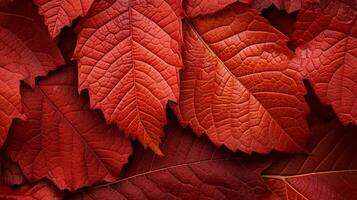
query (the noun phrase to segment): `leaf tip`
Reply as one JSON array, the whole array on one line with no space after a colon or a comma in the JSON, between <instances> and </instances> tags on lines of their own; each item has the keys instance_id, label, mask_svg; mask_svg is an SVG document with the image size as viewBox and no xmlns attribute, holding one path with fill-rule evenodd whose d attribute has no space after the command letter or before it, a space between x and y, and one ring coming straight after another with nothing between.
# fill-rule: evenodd
<instances>
[{"instance_id":1,"label":"leaf tip","mask_svg":"<svg viewBox=\"0 0 357 200\"><path fill-rule=\"evenodd\" d=\"M161 157L165 156L164 155L160 148L159 149L158 145L151 143L149 146L150 149L157 155Z\"/></svg>"}]
</instances>

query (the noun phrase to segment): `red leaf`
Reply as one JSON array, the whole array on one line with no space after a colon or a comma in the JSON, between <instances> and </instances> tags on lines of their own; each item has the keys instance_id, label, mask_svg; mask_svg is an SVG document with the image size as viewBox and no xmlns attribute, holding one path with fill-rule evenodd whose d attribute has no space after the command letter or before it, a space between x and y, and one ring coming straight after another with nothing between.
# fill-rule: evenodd
<instances>
[{"instance_id":1,"label":"red leaf","mask_svg":"<svg viewBox=\"0 0 357 200\"><path fill-rule=\"evenodd\" d=\"M288 58L291 54L286 45L287 38L269 25L267 21L260 17L256 11L237 7L231 7L223 12L213 16L197 19L187 25L185 33L185 47L183 53L185 68L181 74L181 88L180 101L178 105L173 105L180 122L185 126L190 124L196 134L200 135L205 132L213 143L219 146L223 144L233 151L239 149L248 153L254 152L266 153L274 149L286 152L296 152L302 150L306 139L308 130L306 119L307 106L304 100L305 89L299 73L293 68L289 68L287 64Z\"/></svg>"},{"instance_id":2,"label":"red leaf","mask_svg":"<svg viewBox=\"0 0 357 200\"><path fill-rule=\"evenodd\" d=\"M296 51L298 62L304 72L305 76L311 83L322 103L331 105L344 125L351 123L357 124L357 69L355 65L357 62L357 28L356 24L357 14L356 8L339 1L331 1L328 5L322 9L316 6L307 7L299 17L297 24L297 30L294 37L299 45Z\"/></svg>"},{"instance_id":3,"label":"red leaf","mask_svg":"<svg viewBox=\"0 0 357 200\"><path fill-rule=\"evenodd\" d=\"M314 135L312 143L312 151L309 156L299 155L282 159L274 163L265 173L265 177L272 191L283 199L300 199L319 200L323 199L346 200L353 200L357 198L357 149L355 143L357 140L357 127L350 127L345 129L336 121L326 124L319 124L312 128Z\"/></svg>"},{"instance_id":4,"label":"red leaf","mask_svg":"<svg viewBox=\"0 0 357 200\"><path fill-rule=\"evenodd\" d=\"M85 98L78 96L75 75L71 66L59 71L54 75L45 80L39 82L35 89L24 88L22 93L23 99L24 110L29 119L26 121L15 121L12 132L9 136L7 145L12 159L18 161L23 172L27 178L31 181L37 180L46 177L53 181L60 189L66 189L73 190L104 181L112 181L116 180L122 167L127 161L128 157L132 151L129 140L123 137L119 131L114 127L106 125L105 121L98 113L91 111Z\"/></svg>"},{"instance_id":5,"label":"red leaf","mask_svg":"<svg viewBox=\"0 0 357 200\"><path fill-rule=\"evenodd\" d=\"M250 4L254 1L252 0L184 0L183 2L183 6L185 10L185 15L189 18L193 18L199 16L203 16L208 14L212 14L221 10L227 6L233 3L238 1L243 3Z\"/></svg>"},{"instance_id":6,"label":"red leaf","mask_svg":"<svg viewBox=\"0 0 357 200\"><path fill-rule=\"evenodd\" d=\"M59 35L60 32L63 27L71 25L73 20L79 16L85 16L89 10L94 0L34 0L39 7L39 13L45 17L45 21L48 27L49 32L52 38L54 38Z\"/></svg>"},{"instance_id":7,"label":"red leaf","mask_svg":"<svg viewBox=\"0 0 357 200\"><path fill-rule=\"evenodd\" d=\"M254 2L252 5L252 7L257 9L260 10L260 11L269 7L272 5L274 5L280 10L284 10L290 13L300 10L303 4L310 3L317 3L321 1L319 0L254 0Z\"/></svg>"},{"instance_id":8,"label":"red leaf","mask_svg":"<svg viewBox=\"0 0 357 200\"><path fill-rule=\"evenodd\" d=\"M50 39L47 33L42 27L37 24L36 17L31 15L33 11L31 6L27 2L18 1L0 8L0 148L4 142L10 125L13 118L23 118L19 88L20 86L20 79L33 86L35 77L45 75L51 70L64 63L63 59L57 47Z\"/></svg>"},{"instance_id":9,"label":"red leaf","mask_svg":"<svg viewBox=\"0 0 357 200\"><path fill-rule=\"evenodd\" d=\"M255 199L256 196L266 191L260 176L261 171L267 167L269 163L265 161L247 160L242 157L236 156L225 149L217 149L206 139L197 139L192 132L187 130L183 130L178 124L171 119L168 126L166 137L162 147L165 157L157 157L151 152L145 151L141 148L138 148L125 176L115 184L108 184L91 188L74 195L69 199L104 199L108 200L121 199Z\"/></svg>"},{"instance_id":10,"label":"red leaf","mask_svg":"<svg viewBox=\"0 0 357 200\"><path fill-rule=\"evenodd\" d=\"M82 23L75 53L75 57L79 63L79 90L88 89L91 100L91 108L101 108L108 122L115 122L134 138L138 138L144 146L148 146L158 154L162 154L159 148L160 138L163 134L163 127L166 123L165 108L168 100L176 101L179 95L178 72L182 65L180 52L181 42L181 6L180 1L172 0L166 1L162 0L132 1L99 0L94 3L87 19Z\"/></svg>"},{"instance_id":11,"label":"red leaf","mask_svg":"<svg viewBox=\"0 0 357 200\"><path fill-rule=\"evenodd\" d=\"M25 185L20 188L16 189L13 189L5 185L0 185L0 199L9 200L59 200L63 198L63 193L56 188L51 184L47 182L43 181L34 185Z\"/></svg>"},{"instance_id":12,"label":"red leaf","mask_svg":"<svg viewBox=\"0 0 357 200\"><path fill-rule=\"evenodd\" d=\"M3 184L11 186L14 185L19 185L25 182L25 178L18 165L18 164L12 161L5 151L1 150L0 151L0 184Z\"/></svg>"}]
</instances>

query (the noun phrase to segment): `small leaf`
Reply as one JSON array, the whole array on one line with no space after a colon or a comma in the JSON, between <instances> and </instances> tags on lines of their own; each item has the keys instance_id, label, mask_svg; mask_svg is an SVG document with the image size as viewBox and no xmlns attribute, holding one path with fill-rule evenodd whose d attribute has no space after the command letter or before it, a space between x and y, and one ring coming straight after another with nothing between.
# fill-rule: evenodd
<instances>
[{"instance_id":1,"label":"small leaf","mask_svg":"<svg viewBox=\"0 0 357 200\"><path fill-rule=\"evenodd\" d=\"M79 16L85 16L89 10L94 0L34 0L39 7L39 13L45 17L45 21L48 27L48 30L52 38L54 38L59 35L60 32L63 27L71 25L73 20Z\"/></svg>"}]
</instances>

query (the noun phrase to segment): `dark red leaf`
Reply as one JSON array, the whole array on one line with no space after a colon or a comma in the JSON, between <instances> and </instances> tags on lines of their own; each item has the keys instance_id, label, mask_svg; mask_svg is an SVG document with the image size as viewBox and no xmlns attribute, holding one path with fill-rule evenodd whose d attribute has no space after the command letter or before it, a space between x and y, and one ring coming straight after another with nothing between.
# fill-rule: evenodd
<instances>
[{"instance_id":1,"label":"dark red leaf","mask_svg":"<svg viewBox=\"0 0 357 200\"><path fill-rule=\"evenodd\" d=\"M162 148L165 157L157 157L152 152L145 151L141 148L136 148L137 151L123 178L114 184L108 184L101 186L94 187L74 195L69 199L104 199L108 200L121 199L229 199L255 199L259 194L266 192L259 173L269 165L267 161L247 160L240 156L234 155L225 149L217 149L205 138L197 139L191 131L184 130L170 118L167 130L166 138L163 143Z\"/></svg>"},{"instance_id":2,"label":"dark red leaf","mask_svg":"<svg viewBox=\"0 0 357 200\"><path fill-rule=\"evenodd\" d=\"M64 63L63 59L56 45L51 41L47 32L44 27L38 24L38 16L34 15L34 9L29 1L18 1L0 7L0 147L2 146L6 138L9 127L13 118L23 118L22 112L20 92L19 93L20 84L20 80L23 80L33 87L36 76L45 76L51 70Z\"/></svg>"},{"instance_id":3,"label":"dark red leaf","mask_svg":"<svg viewBox=\"0 0 357 200\"><path fill-rule=\"evenodd\" d=\"M58 188L63 189L75 190L82 187L87 186L104 181L115 181L119 175L122 167L126 162L132 151L130 141L115 127L106 125L105 121L101 115L97 112L91 111L85 97L79 96L77 92L76 75L73 71L74 66L70 66L58 71L52 76L44 80L40 81L34 90L24 87L22 91L24 111L28 118L26 121L15 120L11 133L8 139L7 148L13 160L18 161L23 172L29 181L34 181L46 177L54 182Z\"/></svg>"},{"instance_id":4,"label":"dark red leaf","mask_svg":"<svg viewBox=\"0 0 357 200\"><path fill-rule=\"evenodd\" d=\"M309 3L317 3L321 1L319 0L254 0L252 7L257 9L261 11L262 10L268 8L272 5L276 6L279 10L284 10L289 13L300 10L302 6L303 5Z\"/></svg>"},{"instance_id":5,"label":"dark red leaf","mask_svg":"<svg viewBox=\"0 0 357 200\"><path fill-rule=\"evenodd\" d=\"M2 184L10 186L15 185L19 185L25 182L25 178L19 167L17 163L13 162L8 155L4 150L0 150L0 184Z\"/></svg>"},{"instance_id":6,"label":"dark red leaf","mask_svg":"<svg viewBox=\"0 0 357 200\"><path fill-rule=\"evenodd\" d=\"M296 50L297 58L297 63L301 68L305 76L310 82L316 93L323 104L331 104L337 115L344 125L350 123L357 124L357 69L355 65L357 62L357 28L356 24L357 14L357 5L346 4L336 0L331 0L325 7L311 6L306 7L298 17L298 21L296 25L295 39L298 46Z\"/></svg>"},{"instance_id":7,"label":"dark red leaf","mask_svg":"<svg viewBox=\"0 0 357 200\"><path fill-rule=\"evenodd\" d=\"M307 155L285 156L287 157L277 161L266 171L264 176L273 193L281 197L281 199L292 199L327 200L331 199L338 200L355 200L357 196L357 149L355 144L357 140L357 127L352 127L344 128L338 121L334 121L328 124L319 124L312 128L313 136L311 146L311 155Z\"/></svg>"},{"instance_id":8,"label":"dark red leaf","mask_svg":"<svg viewBox=\"0 0 357 200\"><path fill-rule=\"evenodd\" d=\"M63 198L64 194L51 184L48 182L43 181L43 182L38 183L33 185L24 185L17 189L13 189L5 185L0 185L0 199L7 200L60 200Z\"/></svg>"}]
</instances>

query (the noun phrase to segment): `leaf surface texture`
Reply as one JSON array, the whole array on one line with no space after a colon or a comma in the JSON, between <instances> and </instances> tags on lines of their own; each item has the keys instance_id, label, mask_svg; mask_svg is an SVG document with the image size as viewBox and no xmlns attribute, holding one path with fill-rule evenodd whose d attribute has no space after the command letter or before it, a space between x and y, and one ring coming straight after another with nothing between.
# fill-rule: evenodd
<instances>
[{"instance_id":1,"label":"leaf surface texture","mask_svg":"<svg viewBox=\"0 0 357 200\"><path fill-rule=\"evenodd\" d=\"M91 111L85 98L78 95L77 90L75 74L73 71L74 66L66 67L47 79L40 81L33 91L29 88L23 88L22 93L23 98L24 112L29 118L25 121L16 120L8 140L8 150L12 159L18 162L24 174L28 180L33 181L46 177L55 183L58 188L72 190L104 181L115 181L119 175L122 166L126 163L128 158L132 151L130 142L116 127L107 125L100 113Z\"/></svg>"},{"instance_id":2,"label":"leaf surface texture","mask_svg":"<svg viewBox=\"0 0 357 200\"><path fill-rule=\"evenodd\" d=\"M20 91L20 80L23 80L33 87L36 76L45 76L51 70L64 63L63 59L58 48L56 47L55 43L51 41L49 36L42 26L38 24L36 13L29 1L19 1L6 4L0 8L0 147L2 146L6 138L9 127L13 118L24 118L22 111Z\"/></svg>"},{"instance_id":3,"label":"leaf surface texture","mask_svg":"<svg viewBox=\"0 0 357 200\"><path fill-rule=\"evenodd\" d=\"M158 147L166 121L165 108L168 101L176 101L179 95L179 70L182 66L181 55L181 22L182 10L180 1L172 0L151 0L143 1L135 0L131 1L99 0L94 3L91 10L86 19L81 25L74 57L79 61L79 90L88 89L90 95L92 108L101 108L108 122L115 123L133 138L137 138L144 146L148 146L158 154L162 154Z\"/></svg>"},{"instance_id":4,"label":"leaf surface texture","mask_svg":"<svg viewBox=\"0 0 357 200\"><path fill-rule=\"evenodd\" d=\"M235 5L215 15L197 19L186 25L183 54L185 68L181 73L181 87L180 100L178 104L172 104L180 122L185 126L190 125L196 134L200 135L205 132L213 143L219 146L224 145L233 151L239 150L249 153L254 152L266 153L274 149L286 152L293 152L302 151L308 135L306 120L307 107L304 101L305 89L300 75L296 69L288 66L288 59L292 55L286 46L287 38L269 25L267 21L260 17L256 11Z\"/></svg>"}]
</instances>

